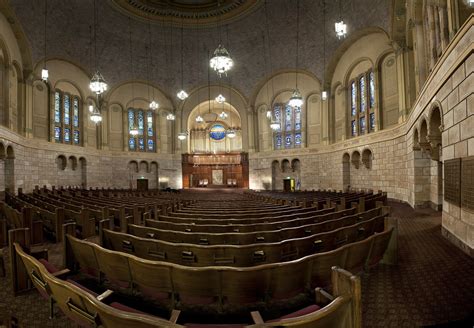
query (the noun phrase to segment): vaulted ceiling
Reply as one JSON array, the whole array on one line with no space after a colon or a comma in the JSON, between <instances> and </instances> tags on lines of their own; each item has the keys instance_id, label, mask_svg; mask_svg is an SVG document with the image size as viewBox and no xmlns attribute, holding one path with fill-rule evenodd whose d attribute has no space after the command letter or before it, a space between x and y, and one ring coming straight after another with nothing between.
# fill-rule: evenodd
<instances>
[{"instance_id":1,"label":"vaulted ceiling","mask_svg":"<svg viewBox=\"0 0 474 328\"><path fill-rule=\"evenodd\" d=\"M267 0L267 9L269 40L266 36L266 27L263 0L219 0L219 10L216 0L169 0L165 1L151 0L110 0L97 2L98 23L97 30L97 54L99 66L105 78L113 85L131 79L150 80L172 96L180 89L181 55L181 24L168 24L176 20L200 17L202 24L185 24L183 31L184 86L188 90L207 84L208 54L212 53L221 39L235 61L234 70L220 82L231 85L240 90L245 96L250 97L255 87L273 72L281 70L295 69L296 41L296 0ZM93 28L93 0L48 0L47 58L63 58L79 65L92 74L95 69L91 40L91 26ZM327 1L326 27L322 26L323 19L322 0L300 0L300 24L299 69L306 70L323 80L323 32L327 38L326 57L327 64L343 41L336 38L334 31L334 23L341 16L338 1ZM349 35L356 31L377 27L390 33L392 4L390 0L352 0L342 2L342 14L348 25ZM10 4L25 32L31 46L33 63L39 63L44 57L44 1L10 0ZM151 32L151 51L152 67L148 66L147 48L149 44L148 33L149 27ZM133 65L130 64L129 25L132 33ZM215 20L219 11L221 24L219 30ZM211 83L219 83L215 74L211 74Z\"/></svg>"}]
</instances>

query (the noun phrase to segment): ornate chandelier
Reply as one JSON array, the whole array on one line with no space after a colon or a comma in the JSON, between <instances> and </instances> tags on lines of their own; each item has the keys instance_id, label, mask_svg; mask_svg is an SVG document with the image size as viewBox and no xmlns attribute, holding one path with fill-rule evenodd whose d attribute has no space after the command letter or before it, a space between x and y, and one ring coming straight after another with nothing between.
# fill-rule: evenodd
<instances>
[{"instance_id":1,"label":"ornate chandelier","mask_svg":"<svg viewBox=\"0 0 474 328\"><path fill-rule=\"evenodd\" d=\"M45 82L47 82L49 77L49 72L47 68L46 69L46 65L42 70L41 79Z\"/></svg>"},{"instance_id":2,"label":"ornate chandelier","mask_svg":"<svg viewBox=\"0 0 474 328\"><path fill-rule=\"evenodd\" d=\"M177 93L177 97L181 100L186 100L184 99L188 98L188 93L186 91L182 90Z\"/></svg>"},{"instance_id":3,"label":"ornate chandelier","mask_svg":"<svg viewBox=\"0 0 474 328\"><path fill-rule=\"evenodd\" d=\"M226 100L226 98L221 94L219 94L215 99L216 102L220 104L224 103Z\"/></svg>"},{"instance_id":4,"label":"ornate chandelier","mask_svg":"<svg viewBox=\"0 0 474 328\"><path fill-rule=\"evenodd\" d=\"M107 90L108 86L108 85L99 70L98 69L92 78L89 85L91 91L97 94L101 94Z\"/></svg>"},{"instance_id":5,"label":"ornate chandelier","mask_svg":"<svg viewBox=\"0 0 474 328\"><path fill-rule=\"evenodd\" d=\"M301 107L303 103L303 99L299 90L297 89L295 89L290 99L288 104L293 107Z\"/></svg>"},{"instance_id":6,"label":"ornate chandelier","mask_svg":"<svg viewBox=\"0 0 474 328\"><path fill-rule=\"evenodd\" d=\"M159 103L154 100L152 100L149 105L149 108L153 110L155 110L159 108Z\"/></svg>"},{"instance_id":7,"label":"ornate chandelier","mask_svg":"<svg viewBox=\"0 0 474 328\"><path fill-rule=\"evenodd\" d=\"M339 1L340 21L336 22L335 25L335 29L336 35L338 38L339 39L345 38L347 33L347 26L344 22L342 16L342 4L341 0L339 0Z\"/></svg>"},{"instance_id":8,"label":"ornate chandelier","mask_svg":"<svg viewBox=\"0 0 474 328\"><path fill-rule=\"evenodd\" d=\"M214 52L213 55L210 60L210 67L215 71L216 71L219 76L219 77L223 74L227 75L227 72L231 70L234 64L233 59L231 58L229 53L226 48L224 48L220 43L219 45Z\"/></svg>"},{"instance_id":9,"label":"ornate chandelier","mask_svg":"<svg viewBox=\"0 0 474 328\"><path fill-rule=\"evenodd\" d=\"M175 115L173 113L169 113L168 115L167 113L166 119L169 121L174 121L175 119Z\"/></svg>"},{"instance_id":10,"label":"ornate chandelier","mask_svg":"<svg viewBox=\"0 0 474 328\"><path fill-rule=\"evenodd\" d=\"M200 115L198 115L195 120L197 123L203 123L204 121L203 117Z\"/></svg>"},{"instance_id":11,"label":"ornate chandelier","mask_svg":"<svg viewBox=\"0 0 474 328\"><path fill-rule=\"evenodd\" d=\"M178 133L178 139L182 141L186 139L188 134L186 133L188 132L182 132Z\"/></svg>"},{"instance_id":12,"label":"ornate chandelier","mask_svg":"<svg viewBox=\"0 0 474 328\"><path fill-rule=\"evenodd\" d=\"M48 80L49 76L49 72L46 66L46 59L47 39L47 0L45 0L44 15L44 65L41 74L41 78L45 84Z\"/></svg>"},{"instance_id":13,"label":"ornate chandelier","mask_svg":"<svg viewBox=\"0 0 474 328\"><path fill-rule=\"evenodd\" d=\"M96 124L98 124L102 121L102 117L98 109L99 108L94 108L90 116L91 121L92 121Z\"/></svg>"},{"instance_id":14,"label":"ornate chandelier","mask_svg":"<svg viewBox=\"0 0 474 328\"><path fill-rule=\"evenodd\" d=\"M228 138L232 138L231 139L236 137L236 133L234 129L230 128L226 131L226 135Z\"/></svg>"},{"instance_id":15,"label":"ornate chandelier","mask_svg":"<svg viewBox=\"0 0 474 328\"><path fill-rule=\"evenodd\" d=\"M225 111L222 111L219 115L219 117L223 120L227 119L228 115Z\"/></svg>"}]
</instances>

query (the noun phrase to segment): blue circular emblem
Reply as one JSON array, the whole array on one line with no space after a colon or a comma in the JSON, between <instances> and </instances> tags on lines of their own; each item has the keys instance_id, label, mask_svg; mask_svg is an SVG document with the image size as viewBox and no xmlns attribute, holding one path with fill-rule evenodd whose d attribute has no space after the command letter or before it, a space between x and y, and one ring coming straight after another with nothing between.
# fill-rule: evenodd
<instances>
[{"instance_id":1,"label":"blue circular emblem","mask_svg":"<svg viewBox=\"0 0 474 328\"><path fill-rule=\"evenodd\" d=\"M219 141L224 139L226 135L226 130L224 126L220 124L214 124L210 130L210 138L214 140Z\"/></svg>"}]
</instances>

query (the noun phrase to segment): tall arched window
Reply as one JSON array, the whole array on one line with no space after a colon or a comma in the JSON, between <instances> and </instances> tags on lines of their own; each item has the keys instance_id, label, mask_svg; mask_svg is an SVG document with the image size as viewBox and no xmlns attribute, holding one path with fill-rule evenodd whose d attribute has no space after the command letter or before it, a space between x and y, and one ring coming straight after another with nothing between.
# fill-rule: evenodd
<instances>
[{"instance_id":1,"label":"tall arched window","mask_svg":"<svg viewBox=\"0 0 474 328\"><path fill-rule=\"evenodd\" d=\"M77 145L81 145L80 110L80 101L79 97L56 89L55 93L54 106L54 142Z\"/></svg>"},{"instance_id":2,"label":"tall arched window","mask_svg":"<svg viewBox=\"0 0 474 328\"><path fill-rule=\"evenodd\" d=\"M350 135L353 137L375 131L375 85L374 72L371 70L364 73L349 82L350 100L349 102L350 106Z\"/></svg>"},{"instance_id":3,"label":"tall arched window","mask_svg":"<svg viewBox=\"0 0 474 328\"><path fill-rule=\"evenodd\" d=\"M302 111L300 107L294 107L287 105L279 104L275 104L273 111L274 120L280 123L280 128L274 131L274 149L280 149L299 148L302 144Z\"/></svg>"},{"instance_id":4,"label":"tall arched window","mask_svg":"<svg viewBox=\"0 0 474 328\"><path fill-rule=\"evenodd\" d=\"M129 140L129 151L152 152L156 152L156 138L154 124L154 112L150 110L128 108L128 118ZM138 131L138 135L133 135L129 132L136 128Z\"/></svg>"}]
</instances>

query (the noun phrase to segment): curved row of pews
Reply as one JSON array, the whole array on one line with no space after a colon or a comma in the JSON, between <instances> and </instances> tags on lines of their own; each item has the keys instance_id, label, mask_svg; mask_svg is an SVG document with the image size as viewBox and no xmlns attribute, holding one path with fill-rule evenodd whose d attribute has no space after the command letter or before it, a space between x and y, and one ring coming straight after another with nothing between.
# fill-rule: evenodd
<instances>
[{"instance_id":1,"label":"curved row of pews","mask_svg":"<svg viewBox=\"0 0 474 328\"><path fill-rule=\"evenodd\" d=\"M315 327L360 327L360 280L348 272L358 273L380 262L395 262L397 221L389 217L386 193L360 192L349 193L322 191L288 194L250 191L221 194L208 192L163 193L158 191L55 189L37 188L32 194L7 194L6 201L0 204L2 231L9 231L9 242L12 259L13 290L18 293L31 287L31 281L43 296L81 326L185 327L257 327L280 326ZM35 252L35 244L42 244L47 237L63 244L64 268L59 269L50 263L46 252ZM43 211L63 213L62 226L51 229L52 218L45 222Z\"/></svg>"}]
</instances>

